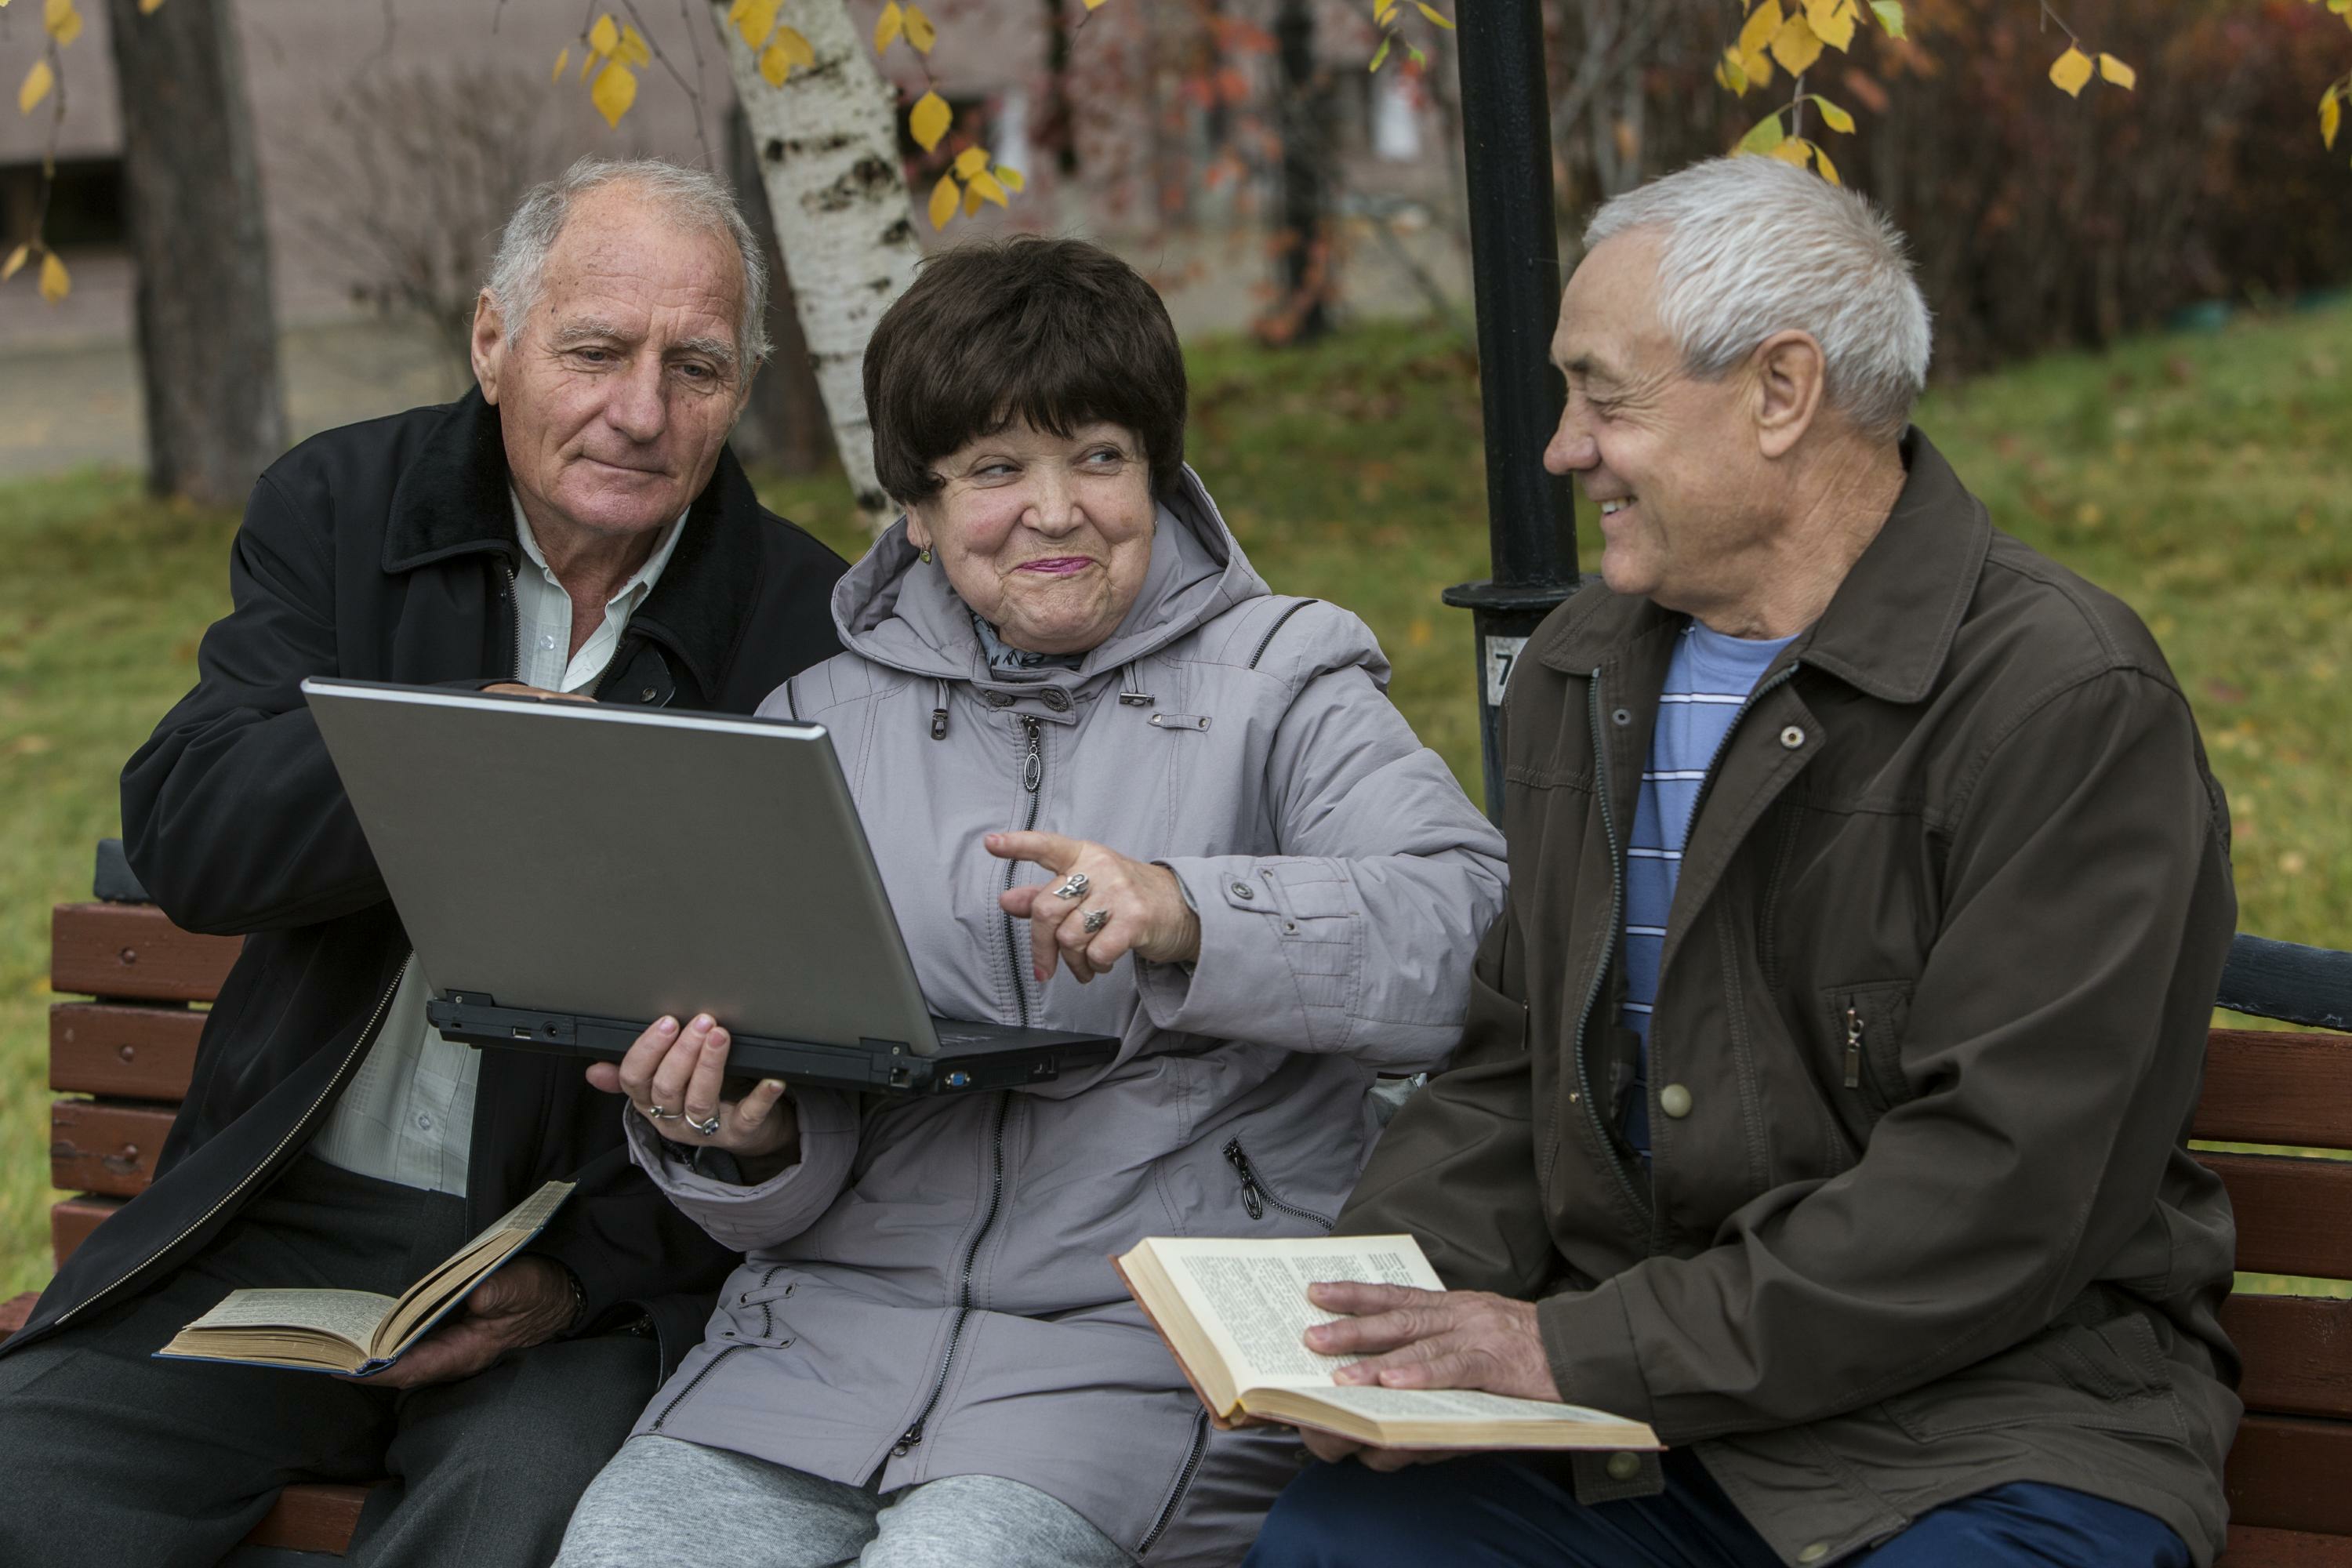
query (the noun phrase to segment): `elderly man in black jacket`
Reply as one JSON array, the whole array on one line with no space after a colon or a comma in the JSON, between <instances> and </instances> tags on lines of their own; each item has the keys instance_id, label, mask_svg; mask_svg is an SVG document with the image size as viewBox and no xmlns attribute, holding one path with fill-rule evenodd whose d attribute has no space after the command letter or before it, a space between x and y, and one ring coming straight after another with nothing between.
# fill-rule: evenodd
<instances>
[{"instance_id":1,"label":"elderly man in black jacket","mask_svg":"<svg viewBox=\"0 0 2352 1568\"><path fill-rule=\"evenodd\" d=\"M757 242L716 181L661 163L583 163L526 198L506 231L474 328L475 395L316 437L272 466L257 482L230 563L234 610L203 641L199 681L124 770L123 817L131 862L158 903L184 927L248 937L205 1028L193 1084L151 1186L79 1249L0 1357L0 1562L211 1564L249 1531L288 1480L391 1478L363 1512L351 1562L530 1564L551 1557L572 1503L701 1322L730 1259L631 1168L614 1102L554 1058L476 1051L435 1034L402 928L298 687L310 674L468 686L514 685L616 702L750 712L782 679L837 650L826 605L841 560L761 505L724 444L761 354L765 279ZM237 1286L401 1289L541 1182L579 1184L541 1237L394 1368L365 1383L269 1369L148 1359L172 1333Z\"/></svg>"}]
</instances>

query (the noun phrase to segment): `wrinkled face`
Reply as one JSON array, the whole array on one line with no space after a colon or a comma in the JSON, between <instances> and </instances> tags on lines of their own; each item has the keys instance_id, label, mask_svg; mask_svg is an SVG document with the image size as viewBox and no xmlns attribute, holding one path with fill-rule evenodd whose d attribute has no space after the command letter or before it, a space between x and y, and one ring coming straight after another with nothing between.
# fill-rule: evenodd
<instances>
[{"instance_id":1,"label":"wrinkled face","mask_svg":"<svg viewBox=\"0 0 2352 1568\"><path fill-rule=\"evenodd\" d=\"M1017 421L997 435L976 438L934 464L943 487L908 510L908 538L918 548L933 550L950 584L968 606L995 626L1006 645L1035 653L1078 653L1108 638L1134 602L1150 564L1156 512L1146 455L1136 433L1106 422L1083 426L1064 438Z\"/></svg>"},{"instance_id":2,"label":"wrinkled face","mask_svg":"<svg viewBox=\"0 0 2352 1568\"><path fill-rule=\"evenodd\" d=\"M474 366L486 399L498 407L512 480L534 521L551 517L594 534L630 534L657 530L677 517L707 484L748 389L750 376L737 346L744 280L733 245L719 233L686 229L629 186L615 184L580 196L545 260L539 297L520 330L510 330L486 293L478 310L473 343Z\"/></svg>"},{"instance_id":3,"label":"wrinkled face","mask_svg":"<svg viewBox=\"0 0 2352 1568\"><path fill-rule=\"evenodd\" d=\"M1566 289L1551 353L1567 378L1568 398L1560 426L1544 453L1545 467L1554 474L1573 474L1601 513L1602 578L1613 592L1647 596L1667 608L1694 612L1738 597L1743 552L1778 528L1779 480L1759 455L1754 424L1754 376L1743 366L1715 381L1685 374L1681 353L1659 321L1655 303L1658 245L1655 234L1635 229L1607 239L1588 254Z\"/></svg>"}]
</instances>

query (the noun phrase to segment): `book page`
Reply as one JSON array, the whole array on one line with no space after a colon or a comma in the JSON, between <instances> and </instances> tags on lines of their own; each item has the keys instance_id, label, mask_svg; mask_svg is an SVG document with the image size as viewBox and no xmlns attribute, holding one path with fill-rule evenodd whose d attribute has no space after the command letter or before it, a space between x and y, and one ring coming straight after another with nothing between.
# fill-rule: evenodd
<instances>
[{"instance_id":1,"label":"book page","mask_svg":"<svg viewBox=\"0 0 2352 1568\"><path fill-rule=\"evenodd\" d=\"M1393 1389L1376 1385L1336 1385L1310 1390L1313 1399L1377 1421L1417 1421L1460 1419L1488 1423L1528 1422L1624 1425L1623 1418L1580 1406L1500 1395L1478 1391Z\"/></svg>"},{"instance_id":2,"label":"book page","mask_svg":"<svg viewBox=\"0 0 2352 1568\"><path fill-rule=\"evenodd\" d=\"M374 1356L392 1356L404 1350L419 1329L470 1290L510 1254L531 1240L573 1189L573 1183L550 1182L490 1225L403 1294L381 1326L377 1340L368 1346Z\"/></svg>"},{"instance_id":3,"label":"book page","mask_svg":"<svg viewBox=\"0 0 2352 1568\"><path fill-rule=\"evenodd\" d=\"M247 1289L232 1291L221 1303L188 1325L183 1333L222 1329L279 1328L310 1329L342 1340L363 1353L375 1330L394 1305L392 1298L362 1291L292 1289Z\"/></svg>"},{"instance_id":4,"label":"book page","mask_svg":"<svg viewBox=\"0 0 2352 1568\"><path fill-rule=\"evenodd\" d=\"M1237 1388L1289 1386L1328 1388L1335 1371L1362 1357L1321 1355L1307 1349L1300 1338L1307 1328L1339 1317L1310 1303L1305 1293L1309 1283L1341 1280L1439 1289L1444 1288L1411 1236L1264 1240L1152 1238L1152 1252L1231 1371Z\"/></svg>"}]
</instances>

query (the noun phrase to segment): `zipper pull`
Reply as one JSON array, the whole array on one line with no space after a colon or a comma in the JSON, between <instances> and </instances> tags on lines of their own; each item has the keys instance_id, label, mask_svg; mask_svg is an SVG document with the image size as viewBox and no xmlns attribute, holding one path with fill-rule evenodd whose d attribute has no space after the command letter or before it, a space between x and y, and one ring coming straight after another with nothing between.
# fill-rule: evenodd
<instances>
[{"instance_id":1,"label":"zipper pull","mask_svg":"<svg viewBox=\"0 0 2352 1568\"><path fill-rule=\"evenodd\" d=\"M1252 1219L1261 1219L1264 1214L1264 1197L1245 1152L1237 1138L1230 1141L1222 1152L1239 1175L1245 1210Z\"/></svg>"},{"instance_id":2,"label":"zipper pull","mask_svg":"<svg viewBox=\"0 0 2352 1568\"><path fill-rule=\"evenodd\" d=\"M901 1435L891 1450L892 1457L902 1458L907 1456L913 1447L919 1445L923 1436L923 1423L919 1421Z\"/></svg>"},{"instance_id":3,"label":"zipper pull","mask_svg":"<svg viewBox=\"0 0 2352 1568\"><path fill-rule=\"evenodd\" d=\"M1846 1026L1844 1086L1849 1089L1858 1089L1861 1083L1864 1025L1855 1008L1850 1006L1845 1010Z\"/></svg>"},{"instance_id":4,"label":"zipper pull","mask_svg":"<svg viewBox=\"0 0 2352 1568\"><path fill-rule=\"evenodd\" d=\"M1040 721L1034 718L1024 718L1023 721L1027 735L1027 752L1023 774L1024 790L1034 795L1039 790L1042 780L1042 744Z\"/></svg>"}]
</instances>

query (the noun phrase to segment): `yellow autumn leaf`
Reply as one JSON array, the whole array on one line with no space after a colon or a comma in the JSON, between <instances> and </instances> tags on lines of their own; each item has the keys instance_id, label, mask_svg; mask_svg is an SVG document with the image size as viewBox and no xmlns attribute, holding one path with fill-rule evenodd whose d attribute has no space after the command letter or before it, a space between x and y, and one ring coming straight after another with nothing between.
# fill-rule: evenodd
<instances>
[{"instance_id":1,"label":"yellow autumn leaf","mask_svg":"<svg viewBox=\"0 0 2352 1568\"><path fill-rule=\"evenodd\" d=\"M1376 25L1385 28L1391 25L1395 16L1400 0L1381 0L1381 4L1376 6L1374 16Z\"/></svg>"},{"instance_id":2,"label":"yellow autumn leaf","mask_svg":"<svg viewBox=\"0 0 2352 1568\"><path fill-rule=\"evenodd\" d=\"M928 55L937 41L936 28L929 17L919 7L911 5L905 7L905 32L908 42L919 53Z\"/></svg>"},{"instance_id":3,"label":"yellow autumn leaf","mask_svg":"<svg viewBox=\"0 0 2352 1568\"><path fill-rule=\"evenodd\" d=\"M1855 128L1855 123L1851 114L1841 106L1819 95L1813 95L1813 100L1820 111L1823 121L1831 129L1843 133L1852 133Z\"/></svg>"},{"instance_id":4,"label":"yellow autumn leaf","mask_svg":"<svg viewBox=\"0 0 2352 1568\"><path fill-rule=\"evenodd\" d=\"M1801 168L1808 167L1812 144L1801 139L1792 138L1782 141L1769 151L1768 155Z\"/></svg>"},{"instance_id":5,"label":"yellow autumn leaf","mask_svg":"<svg viewBox=\"0 0 2352 1568\"><path fill-rule=\"evenodd\" d=\"M1006 165L999 165L994 172L1002 184L1011 191L1017 193L1025 189L1025 178L1018 169Z\"/></svg>"},{"instance_id":6,"label":"yellow autumn leaf","mask_svg":"<svg viewBox=\"0 0 2352 1568\"><path fill-rule=\"evenodd\" d=\"M962 207L964 215L968 217L976 216L982 204L981 196L975 189L967 186L963 194Z\"/></svg>"},{"instance_id":7,"label":"yellow autumn leaf","mask_svg":"<svg viewBox=\"0 0 2352 1568\"><path fill-rule=\"evenodd\" d=\"M1821 174L1832 185L1842 185L1842 180L1835 167L1822 148L1816 144L1812 146L1814 161Z\"/></svg>"},{"instance_id":8,"label":"yellow autumn leaf","mask_svg":"<svg viewBox=\"0 0 2352 1568\"><path fill-rule=\"evenodd\" d=\"M626 64L614 60L608 63L597 76L591 89L591 101L611 126L616 127L634 101L637 89L635 75Z\"/></svg>"},{"instance_id":9,"label":"yellow autumn leaf","mask_svg":"<svg viewBox=\"0 0 2352 1568\"><path fill-rule=\"evenodd\" d=\"M757 50L764 47L775 26L780 0L737 0L730 16L748 47Z\"/></svg>"},{"instance_id":10,"label":"yellow autumn leaf","mask_svg":"<svg viewBox=\"0 0 2352 1568\"><path fill-rule=\"evenodd\" d=\"M2336 90L2332 88L2323 98L2319 106L2319 117L2325 147L2332 151L2340 127L2341 118L2341 105Z\"/></svg>"},{"instance_id":11,"label":"yellow autumn leaf","mask_svg":"<svg viewBox=\"0 0 2352 1568\"><path fill-rule=\"evenodd\" d=\"M2102 79L2128 90L2136 88L2136 70L2113 55L2102 52L2097 58L2098 71Z\"/></svg>"},{"instance_id":12,"label":"yellow autumn leaf","mask_svg":"<svg viewBox=\"0 0 2352 1568\"><path fill-rule=\"evenodd\" d=\"M139 10L142 15L151 15L163 5L163 0L139 0Z\"/></svg>"},{"instance_id":13,"label":"yellow autumn leaf","mask_svg":"<svg viewBox=\"0 0 2352 1568\"><path fill-rule=\"evenodd\" d=\"M70 290L70 280L66 268L55 253L51 252L44 256L39 272L39 291L45 301L55 303L65 299Z\"/></svg>"},{"instance_id":14,"label":"yellow autumn leaf","mask_svg":"<svg viewBox=\"0 0 2352 1568\"><path fill-rule=\"evenodd\" d=\"M568 66L570 50L568 45L560 51L550 79L560 82Z\"/></svg>"},{"instance_id":15,"label":"yellow autumn leaf","mask_svg":"<svg viewBox=\"0 0 2352 1568\"><path fill-rule=\"evenodd\" d=\"M1108 0L1085 0L1086 9L1090 13L1100 8Z\"/></svg>"},{"instance_id":16,"label":"yellow autumn leaf","mask_svg":"<svg viewBox=\"0 0 2352 1568\"><path fill-rule=\"evenodd\" d=\"M1899 39L1906 37L1906 16L1900 0L1871 0L1871 9L1888 36Z\"/></svg>"},{"instance_id":17,"label":"yellow autumn leaf","mask_svg":"<svg viewBox=\"0 0 2352 1568\"><path fill-rule=\"evenodd\" d=\"M782 86L793 68L813 69L814 63L814 48L803 36L791 26L778 26L773 29L769 46L760 55L759 65L762 77L772 86Z\"/></svg>"},{"instance_id":18,"label":"yellow autumn leaf","mask_svg":"<svg viewBox=\"0 0 2352 1568\"><path fill-rule=\"evenodd\" d=\"M2092 78L2093 61L2078 48L2071 46L2053 63L2049 72L2049 80L2070 96L2078 96L2083 88Z\"/></svg>"},{"instance_id":19,"label":"yellow autumn leaf","mask_svg":"<svg viewBox=\"0 0 2352 1568\"><path fill-rule=\"evenodd\" d=\"M1736 47L1743 58L1762 55L1783 22L1779 0L1760 0L1748 15L1738 34Z\"/></svg>"},{"instance_id":20,"label":"yellow autumn leaf","mask_svg":"<svg viewBox=\"0 0 2352 1568\"><path fill-rule=\"evenodd\" d=\"M926 152L934 150L952 123L952 110L936 91L927 91L915 104L909 113L908 130L915 142Z\"/></svg>"},{"instance_id":21,"label":"yellow autumn leaf","mask_svg":"<svg viewBox=\"0 0 2352 1568\"><path fill-rule=\"evenodd\" d=\"M599 57L611 56L619 45L620 39L619 28L612 15L608 14L597 20L590 31L586 41L591 52Z\"/></svg>"},{"instance_id":22,"label":"yellow autumn leaf","mask_svg":"<svg viewBox=\"0 0 2352 1568\"><path fill-rule=\"evenodd\" d=\"M1852 7L1852 0L1807 0L1806 15L1810 28L1826 46L1843 52L1849 50L1856 26L1856 18Z\"/></svg>"},{"instance_id":23,"label":"yellow autumn leaf","mask_svg":"<svg viewBox=\"0 0 2352 1568\"><path fill-rule=\"evenodd\" d=\"M1393 36L1384 37L1369 63L1368 72L1377 73L1389 54L1393 41Z\"/></svg>"},{"instance_id":24,"label":"yellow autumn leaf","mask_svg":"<svg viewBox=\"0 0 2352 1568\"><path fill-rule=\"evenodd\" d=\"M1822 50L1822 44L1801 13L1790 13L1771 40L1771 52L1780 65L1792 75L1801 75L1818 59Z\"/></svg>"},{"instance_id":25,"label":"yellow autumn leaf","mask_svg":"<svg viewBox=\"0 0 2352 1568\"><path fill-rule=\"evenodd\" d=\"M1417 8L1432 25L1446 30L1454 30L1454 24L1423 0L1415 0Z\"/></svg>"},{"instance_id":26,"label":"yellow autumn leaf","mask_svg":"<svg viewBox=\"0 0 2352 1568\"><path fill-rule=\"evenodd\" d=\"M1715 67L1714 76L1718 85L1734 95L1744 95L1748 89L1748 82L1738 51L1727 47Z\"/></svg>"},{"instance_id":27,"label":"yellow autumn leaf","mask_svg":"<svg viewBox=\"0 0 2352 1568\"><path fill-rule=\"evenodd\" d=\"M18 246L9 254L5 262L0 262L0 283L4 283L24 266L30 254L29 242Z\"/></svg>"},{"instance_id":28,"label":"yellow autumn leaf","mask_svg":"<svg viewBox=\"0 0 2352 1568\"><path fill-rule=\"evenodd\" d=\"M772 44L760 54L757 64L762 79L772 87L781 87L788 78L792 64L790 55L780 45Z\"/></svg>"},{"instance_id":29,"label":"yellow autumn leaf","mask_svg":"<svg viewBox=\"0 0 2352 1568\"><path fill-rule=\"evenodd\" d=\"M642 67L651 64L653 57L648 44L633 26L623 26L617 51L618 58L633 67Z\"/></svg>"},{"instance_id":30,"label":"yellow autumn leaf","mask_svg":"<svg viewBox=\"0 0 2352 1568\"><path fill-rule=\"evenodd\" d=\"M1775 69L1769 51L1759 51L1752 54L1743 53L1740 57L1740 66L1751 88L1768 88L1775 77Z\"/></svg>"},{"instance_id":31,"label":"yellow autumn leaf","mask_svg":"<svg viewBox=\"0 0 2352 1568\"><path fill-rule=\"evenodd\" d=\"M952 165L952 171L960 179L968 180L987 168L990 155L985 148L976 146L967 149L957 156Z\"/></svg>"},{"instance_id":32,"label":"yellow autumn leaf","mask_svg":"<svg viewBox=\"0 0 2352 1568\"><path fill-rule=\"evenodd\" d=\"M48 94L54 84L54 73L47 59L37 60L26 75L20 88L18 100L21 114L29 114Z\"/></svg>"},{"instance_id":33,"label":"yellow autumn leaf","mask_svg":"<svg viewBox=\"0 0 2352 1568\"><path fill-rule=\"evenodd\" d=\"M877 55L886 53L892 43L898 39L903 28L904 15L898 0L890 0L877 18L873 37L873 46Z\"/></svg>"},{"instance_id":34,"label":"yellow autumn leaf","mask_svg":"<svg viewBox=\"0 0 2352 1568\"><path fill-rule=\"evenodd\" d=\"M72 0L47 0L44 16L44 25L48 35L61 47L70 45L80 34L83 25L81 17Z\"/></svg>"},{"instance_id":35,"label":"yellow autumn leaf","mask_svg":"<svg viewBox=\"0 0 2352 1568\"><path fill-rule=\"evenodd\" d=\"M1780 121L1780 111L1776 110L1750 129L1737 144L1736 151L1744 153L1769 153L1782 144L1785 134Z\"/></svg>"},{"instance_id":36,"label":"yellow autumn leaf","mask_svg":"<svg viewBox=\"0 0 2352 1568\"><path fill-rule=\"evenodd\" d=\"M928 213L935 230L942 229L954 216L960 200L960 192L952 175L943 174L934 187L929 199Z\"/></svg>"},{"instance_id":37,"label":"yellow autumn leaf","mask_svg":"<svg viewBox=\"0 0 2352 1568\"><path fill-rule=\"evenodd\" d=\"M1009 206L1009 197L1001 184L987 172L983 171L971 176L968 193L995 203L1001 206Z\"/></svg>"},{"instance_id":38,"label":"yellow autumn leaf","mask_svg":"<svg viewBox=\"0 0 2352 1568\"><path fill-rule=\"evenodd\" d=\"M816 64L816 58L812 45L804 36L791 26L779 26L773 36L772 44L787 52L794 68L813 70Z\"/></svg>"}]
</instances>

